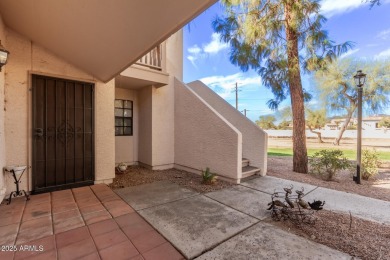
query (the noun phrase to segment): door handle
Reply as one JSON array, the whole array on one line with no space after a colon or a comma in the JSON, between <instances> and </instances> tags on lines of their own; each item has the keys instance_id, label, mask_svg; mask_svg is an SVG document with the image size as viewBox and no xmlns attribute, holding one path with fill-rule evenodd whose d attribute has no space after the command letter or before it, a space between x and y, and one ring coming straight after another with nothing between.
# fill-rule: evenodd
<instances>
[{"instance_id":1,"label":"door handle","mask_svg":"<svg viewBox=\"0 0 390 260\"><path fill-rule=\"evenodd\" d=\"M38 137L42 137L43 135L43 129L41 128L36 128L35 131L35 136Z\"/></svg>"}]
</instances>

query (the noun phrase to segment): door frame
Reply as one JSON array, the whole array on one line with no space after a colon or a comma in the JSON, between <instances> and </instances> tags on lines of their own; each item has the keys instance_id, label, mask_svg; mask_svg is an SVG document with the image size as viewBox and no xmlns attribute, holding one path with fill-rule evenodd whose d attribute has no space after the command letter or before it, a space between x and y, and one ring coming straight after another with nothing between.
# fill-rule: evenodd
<instances>
[{"instance_id":1,"label":"door frame","mask_svg":"<svg viewBox=\"0 0 390 260\"><path fill-rule=\"evenodd\" d=\"M94 81L67 76L55 74L45 73L33 71L29 71L29 89L30 97L29 99L30 103L28 106L30 110L28 118L29 130L28 139L29 137L29 146L32 148L29 148L29 167L31 170L30 176L27 176L27 180L28 186L31 194L36 194L79 187L93 185L96 177L95 172L96 157L95 148L95 131L96 127L95 112L95 96L96 82ZM49 187L41 189L36 189L35 184L35 179L36 177L34 173L35 166L34 164L35 160L34 152L35 148L34 141L34 116L35 112L34 109L35 93L33 85L33 76L38 76L55 79L60 79L66 81L76 82L84 84L92 84L92 107L93 111L92 116L92 127L93 131L92 136L92 180L75 183L66 184Z\"/></svg>"}]
</instances>

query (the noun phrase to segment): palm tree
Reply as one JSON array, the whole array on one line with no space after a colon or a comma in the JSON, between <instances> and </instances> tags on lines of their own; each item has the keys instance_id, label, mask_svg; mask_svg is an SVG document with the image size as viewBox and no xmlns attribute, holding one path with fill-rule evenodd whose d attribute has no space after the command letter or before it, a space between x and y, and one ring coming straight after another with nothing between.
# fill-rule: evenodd
<instances>
[{"instance_id":1,"label":"palm tree","mask_svg":"<svg viewBox=\"0 0 390 260\"><path fill-rule=\"evenodd\" d=\"M328 38L327 32L322 29L322 25L327 19L319 14L320 6L318 0L220 0L225 7L225 16L214 19L213 24L214 30L219 33L223 41L229 43L231 48L230 61L245 71L251 68L257 71L266 87L270 88L274 95L274 99L269 100L267 104L273 109L277 109L278 105L290 95L293 119L293 171L303 173L308 172L305 127L304 100L311 97L302 87L301 76L301 70L310 71L325 67L326 63L350 48L351 44L347 42L341 45L335 45Z\"/></svg>"}]
</instances>

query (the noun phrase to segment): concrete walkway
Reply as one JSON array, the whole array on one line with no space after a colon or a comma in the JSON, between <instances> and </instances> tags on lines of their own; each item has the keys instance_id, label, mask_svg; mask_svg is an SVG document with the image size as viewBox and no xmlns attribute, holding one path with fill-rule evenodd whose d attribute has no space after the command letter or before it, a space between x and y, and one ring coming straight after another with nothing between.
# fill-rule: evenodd
<instances>
[{"instance_id":1,"label":"concrete walkway","mask_svg":"<svg viewBox=\"0 0 390 260\"><path fill-rule=\"evenodd\" d=\"M121 189L115 191L181 252L188 259L282 259L351 259L351 256L287 232L262 221L271 215L266 209L272 193L276 190L282 191L284 187L294 186L294 190L304 188L308 202L317 199L326 201L325 209L348 213L358 217L381 223L390 224L390 203L357 195L332 190L267 176L256 178L230 188L202 195L166 181Z\"/></svg>"}]
</instances>

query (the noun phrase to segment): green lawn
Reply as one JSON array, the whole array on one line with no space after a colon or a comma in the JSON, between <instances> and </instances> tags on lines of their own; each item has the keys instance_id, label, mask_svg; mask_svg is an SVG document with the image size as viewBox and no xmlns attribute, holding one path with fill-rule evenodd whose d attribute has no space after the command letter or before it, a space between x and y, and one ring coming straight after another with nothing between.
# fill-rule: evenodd
<instances>
[{"instance_id":1,"label":"green lawn","mask_svg":"<svg viewBox=\"0 0 390 260\"><path fill-rule=\"evenodd\" d=\"M292 150L292 148L268 148L268 155L271 156L291 156L293 155ZM356 150L344 149L340 149L348 159L352 160L356 160ZM380 160L390 161L390 152L382 151L377 151L377 152L379 156ZM316 152L325 149L323 148L308 148L308 155L311 156Z\"/></svg>"}]
</instances>

